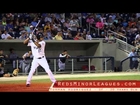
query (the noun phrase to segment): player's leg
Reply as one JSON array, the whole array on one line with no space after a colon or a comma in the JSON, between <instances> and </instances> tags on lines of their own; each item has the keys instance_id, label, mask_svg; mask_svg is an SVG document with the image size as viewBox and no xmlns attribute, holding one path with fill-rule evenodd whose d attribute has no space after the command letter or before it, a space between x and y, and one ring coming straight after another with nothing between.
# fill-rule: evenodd
<instances>
[{"instance_id":1,"label":"player's leg","mask_svg":"<svg viewBox=\"0 0 140 105\"><path fill-rule=\"evenodd\" d=\"M59 69L59 71L64 71L65 69L65 63L62 63L60 60L58 63Z\"/></svg>"},{"instance_id":2,"label":"player's leg","mask_svg":"<svg viewBox=\"0 0 140 105\"><path fill-rule=\"evenodd\" d=\"M34 58L31 64L31 68L29 74L27 78L26 84L30 84L31 82L31 81L33 74L38 66L39 66L37 60L35 59Z\"/></svg>"},{"instance_id":3,"label":"player's leg","mask_svg":"<svg viewBox=\"0 0 140 105\"><path fill-rule=\"evenodd\" d=\"M43 59L39 59L38 62L40 65L41 66L42 66L47 73L51 81L54 83L56 82L56 80L51 70L50 69L50 68L46 59L47 58L41 58Z\"/></svg>"},{"instance_id":4,"label":"player's leg","mask_svg":"<svg viewBox=\"0 0 140 105\"><path fill-rule=\"evenodd\" d=\"M26 64L25 70L25 74L27 74L29 70L30 66L30 64Z\"/></svg>"},{"instance_id":5,"label":"player's leg","mask_svg":"<svg viewBox=\"0 0 140 105\"><path fill-rule=\"evenodd\" d=\"M61 70L64 71L65 69L65 63L62 63L61 66Z\"/></svg>"},{"instance_id":6,"label":"player's leg","mask_svg":"<svg viewBox=\"0 0 140 105\"><path fill-rule=\"evenodd\" d=\"M25 73L25 69L26 65L25 62L22 62L22 73Z\"/></svg>"},{"instance_id":7,"label":"player's leg","mask_svg":"<svg viewBox=\"0 0 140 105\"><path fill-rule=\"evenodd\" d=\"M59 69L58 71L61 71L61 61L58 61L58 65Z\"/></svg>"}]
</instances>

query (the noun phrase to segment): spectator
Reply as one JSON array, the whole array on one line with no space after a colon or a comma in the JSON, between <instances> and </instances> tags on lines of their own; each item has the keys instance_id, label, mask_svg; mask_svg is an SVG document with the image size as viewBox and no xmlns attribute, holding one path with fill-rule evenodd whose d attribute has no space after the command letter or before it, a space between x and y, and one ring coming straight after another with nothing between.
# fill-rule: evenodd
<instances>
[{"instance_id":1,"label":"spectator","mask_svg":"<svg viewBox=\"0 0 140 105\"><path fill-rule=\"evenodd\" d=\"M51 17L52 21L51 19L52 22L50 23L57 24L61 24L60 17L60 15L52 14L51 13ZM57 17L56 18L56 16L57 16Z\"/></svg>"},{"instance_id":2,"label":"spectator","mask_svg":"<svg viewBox=\"0 0 140 105\"><path fill-rule=\"evenodd\" d=\"M108 24L105 17L104 19L103 17L103 22L104 26L108 26Z\"/></svg>"},{"instance_id":3,"label":"spectator","mask_svg":"<svg viewBox=\"0 0 140 105\"><path fill-rule=\"evenodd\" d=\"M109 35L108 33L108 42L111 43L115 40L114 36L111 32Z\"/></svg>"},{"instance_id":4,"label":"spectator","mask_svg":"<svg viewBox=\"0 0 140 105\"><path fill-rule=\"evenodd\" d=\"M43 29L44 35L46 35L48 34L54 38L58 31L60 31L70 29L73 38L65 38L65 35L64 38L65 40L69 39L73 40L74 37L80 28L82 33L84 29L85 29L91 33L92 37L97 38L104 37L103 33L106 29L106 31L110 30L123 35L127 37L129 45L130 44L135 45L135 38L140 29L140 20L139 13L93 13L65 13L65 17L63 14L63 13L38 13L6 13L2 14L0 25L0 30L3 32L6 28L7 33L11 35L13 37L17 39L16 37L20 38L20 32L24 31L25 30L30 33L31 33L37 23L37 19L40 18L42 19L38 27L38 29L41 28ZM50 23L50 30L47 34L45 33L47 28L45 27L45 23L48 22ZM116 37L122 40L127 41L124 39L126 38L118 37L120 35L115 34L115 38ZM98 20L102 20L101 21L103 24L103 26L99 25L96 25L99 23ZM98 27L100 27L100 29L98 32ZM84 34L84 39L86 39L85 35ZM13 26L13 32L11 29ZM90 26L89 28L89 23L91 23Z\"/></svg>"},{"instance_id":5,"label":"spectator","mask_svg":"<svg viewBox=\"0 0 140 105\"><path fill-rule=\"evenodd\" d=\"M92 38L89 31L88 31L86 35L86 40L92 40Z\"/></svg>"},{"instance_id":6,"label":"spectator","mask_svg":"<svg viewBox=\"0 0 140 105\"><path fill-rule=\"evenodd\" d=\"M35 27L36 27L37 23L37 18L35 17L31 23L32 26Z\"/></svg>"},{"instance_id":7,"label":"spectator","mask_svg":"<svg viewBox=\"0 0 140 105\"><path fill-rule=\"evenodd\" d=\"M58 20L60 21L62 25L65 23L65 19L62 17Z\"/></svg>"},{"instance_id":8,"label":"spectator","mask_svg":"<svg viewBox=\"0 0 140 105\"><path fill-rule=\"evenodd\" d=\"M74 40L84 40L84 39L81 34L82 33L77 32L77 34L74 38Z\"/></svg>"},{"instance_id":9,"label":"spectator","mask_svg":"<svg viewBox=\"0 0 140 105\"><path fill-rule=\"evenodd\" d=\"M72 20L70 22L70 28L72 36L73 37L75 37L78 29L79 28L79 24L77 20L76 21L76 17L72 17Z\"/></svg>"},{"instance_id":10,"label":"spectator","mask_svg":"<svg viewBox=\"0 0 140 105\"><path fill-rule=\"evenodd\" d=\"M3 33L1 36L2 39L13 39L13 37L9 34L8 33L5 29Z\"/></svg>"},{"instance_id":11,"label":"spectator","mask_svg":"<svg viewBox=\"0 0 140 105\"><path fill-rule=\"evenodd\" d=\"M67 31L64 30L63 32L63 36L65 40L73 40L73 39L70 29L67 29Z\"/></svg>"},{"instance_id":12,"label":"spectator","mask_svg":"<svg viewBox=\"0 0 140 105\"><path fill-rule=\"evenodd\" d=\"M108 21L108 25L110 28L113 24L114 20L112 19L112 15L110 15L108 20L107 23Z\"/></svg>"},{"instance_id":13,"label":"spectator","mask_svg":"<svg viewBox=\"0 0 140 105\"><path fill-rule=\"evenodd\" d=\"M51 27L49 22L46 22L45 26L44 27L44 32L47 32L47 30L51 30Z\"/></svg>"},{"instance_id":14,"label":"spectator","mask_svg":"<svg viewBox=\"0 0 140 105\"><path fill-rule=\"evenodd\" d=\"M136 26L138 29L139 31L140 29L140 21L139 19L136 25Z\"/></svg>"},{"instance_id":15,"label":"spectator","mask_svg":"<svg viewBox=\"0 0 140 105\"><path fill-rule=\"evenodd\" d=\"M30 23L26 22L24 28L29 34L30 32Z\"/></svg>"},{"instance_id":16,"label":"spectator","mask_svg":"<svg viewBox=\"0 0 140 105\"><path fill-rule=\"evenodd\" d=\"M132 25L134 25L135 27L136 23L134 20L135 19L130 18L132 19L128 22L128 24L131 29Z\"/></svg>"},{"instance_id":17,"label":"spectator","mask_svg":"<svg viewBox=\"0 0 140 105\"><path fill-rule=\"evenodd\" d=\"M52 40L51 30L49 29L47 29L46 32L43 32L44 36L44 39L47 40Z\"/></svg>"},{"instance_id":18,"label":"spectator","mask_svg":"<svg viewBox=\"0 0 140 105\"><path fill-rule=\"evenodd\" d=\"M16 37L15 38L15 33L12 28L9 28L8 33L9 35L15 39Z\"/></svg>"},{"instance_id":19,"label":"spectator","mask_svg":"<svg viewBox=\"0 0 140 105\"><path fill-rule=\"evenodd\" d=\"M0 29L0 41L2 38L2 31Z\"/></svg>"},{"instance_id":20,"label":"spectator","mask_svg":"<svg viewBox=\"0 0 140 105\"><path fill-rule=\"evenodd\" d=\"M89 15L86 20L86 22L89 24L87 24L90 29L90 27L92 25L94 24L94 19L92 15ZM89 25L90 25L90 26L89 26Z\"/></svg>"},{"instance_id":21,"label":"spectator","mask_svg":"<svg viewBox=\"0 0 140 105\"><path fill-rule=\"evenodd\" d=\"M66 20L63 24L63 29L65 30L70 29L70 24L68 19L66 19Z\"/></svg>"},{"instance_id":22,"label":"spectator","mask_svg":"<svg viewBox=\"0 0 140 105\"><path fill-rule=\"evenodd\" d=\"M4 24L3 26L1 19L0 22L0 30L3 31L4 31Z\"/></svg>"},{"instance_id":23,"label":"spectator","mask_svg":"<svg viewBox=\"0 0 140 105\"><path fill-rule=\"evenodd\" d=\"M30 27L28 31L27 29L28 34L31 34L32 33L34 28L33 25L30 25Z\"/></svg>"},{"instance_id":24,"label":"spectator","mask_svg":"<svg viewBox=\"0 0 140 105\"><path fill-rule=\"evenodd\" d=\"M104 24L105 23L101 22L100 18L96 24L96 27L100 29L102 29L104 26Z\"/></svg>"},{"instance_id":25,"label":"spectator","mask_svg":"<svg viewBox=\"0 0 140 105\"><path fill-rule=\"evenodd\" d=\"M106 18L105 19L104 14L101 14L100 18L98 19L102 20L100 21L104 23L104 21Z\"/></svg>"},{"instance_id":26,"label":"spectator","mask_svg":"<svg viewBox=\"0 0 140 105\"><path fill-rule=\"evenodd\" d=\"M86 23L86 17L83 13L82 16L82 20L81 18L82 23L80 24L82 24L82 28L85 29L87 28L87 23L86 25L87 21Z\"/></svg>"},{"instance_id":27,"label":"spectator","mask_svg":"<svg viewBox=\"0 0 140 105\"><path fill-rule=\"evenodd\" d=\"M44 21L47 22L49 21L51 24L52 20L50 12L49 14L48 12L47 16L46 16Z\"/></svg>"},{"instance_id":28,"label":"spectator","mask_svg":"<svg viewBox=\"0 0 140 105\"><path fill-rule=\"evenodd\" d=\"M8 32L9 29L13 29L14 28L13 23L13 21L11 21L6 25L6 29Z\"/></svg>"},{"instance_id":29,"label":"spectator","mask_svg":"<svg viewBox=\"0 0 140 105\"><path fill-rule=\"evenodd\" d=\"M57 33L58 32L54 25L51 24L51 32L52 38L53 36L54 38Z\"/></svg>"},{"instance_id":30,"label":"spectator","mask_svg":"<svg viewBox=\"0 0 140 105\"><path fill-rule=\"evenodd\" d=\"M49 40L48 35L48 34L44 32L43 34L44 36L44 40Z\"/></svg>"},{"instance_id":31,"label":"spectator","mask_svg":"<svg viewBox=\"0 0 140 105\"><path fill-rule=\"evenodd\" d=\"M128 23L125 18L122 23L123 28L124 27L127 27L128 25Z\"/></svg>"},{"instance_id":32,"label":"spectator","mask_svg":"<svg viewBox=\"0 0 140 105\"><path fill-rule=\"evenodd\" d=\"M14 26L13 30L15 33L15 38L21 36L19 35L20 29L19 31L20 25L19 27L19 22L18 18L14 20Z\"/></svg>"},{"instance_id":33,"label":"spectator","mask_svg":"<svg viewBox=\"0 0 140 105\"><path fill-rule=\"evenodd\" d=\"M139 18L140 17L140 13L136 13L136 18Z\"/></svg>"},{"instance_id":34,"label":"spectator","mask_svg":"<svg viewBox=\"0 0 140 105\"><path fill-rule=\"evenodd\" d=\"M52 40L52 37L51 30L47 30L46 35L47 33L48 39L48 40Z\"/></svg>"},{"instance_id":35,"label":"spectator","mask_svg":"<svg viewBox=\"0 0 140 105\"><path fill-rule=\"evenodd\" d=\"M3 17L2 20L2 24L4 27L4 31L5 29L7 24L6 17Z\"/></svg>"},{"instance_id":36,"label":"spectator","mask_svg":"<svg viewBox=\"0 0 140 105\"><path fill-rule=\"evenodd\" d=\"M135 38L135 40L139 40L140 38L140 34L138 33Z\"/></svg>"},{"instance_id":37,"label":"spectator","mask_svg":"<svg viewBox=\"0 0 140 105\"><path fill-rule=\"evenodd\" d=\"M140 36L139 32L138 32L135 37L134 44L135 47L139 46L140 42Z\"/></svg>"},{"instance_id":38,"label":"spectator","mask_svg":"<svg viewBox=\"0 0 140 105\"><path fill-rule=\"evenodd\" d=\"M21 31L21 34L19 38L21 40L25 40L27 37L27 32L25 31Z\"/></svg>"},{"instance_id":39,"label":"spectator","mask_svg":"<svg viewBox=\"0 0 140 105\"><path fill-rule=\"evenodd\" d=\"M137 32L138 30L136 25L132 25L131 29L131 33L133 30L133 32ZM124 31L125 31L125 30L124 29Z\"/></svg>"},{"instance_id":40,"label":"spectator","mask_svg":"<svg viewBox=\"0 0 140 105\"><path fill-rule=\"evenodd\" d=\"M36 31L36 34L40 32L43 33L43 31L44 33L43 28L39 27Z\"/></svg>"},{"instance_id":41,"label":"spectator","mask_svg":"<svg viewBox=\"0 0 140 105\"><path fill-rule=\"evenodd\" d=\"M55 37L55 40L63 40L62 31L59 31Z\"/></svg>"},{"instance_id":42,"label":"spectator","mask_svg":"<svg viewBox=\"0 0 140 105\"><path fill-rule=\"evenodd\" d=\"M87 33L86 30L83 30L82 34L81 32L79 32L81 37L83 37L83 39L87 39L86 38Z\"/></svg>"}]
</instances>

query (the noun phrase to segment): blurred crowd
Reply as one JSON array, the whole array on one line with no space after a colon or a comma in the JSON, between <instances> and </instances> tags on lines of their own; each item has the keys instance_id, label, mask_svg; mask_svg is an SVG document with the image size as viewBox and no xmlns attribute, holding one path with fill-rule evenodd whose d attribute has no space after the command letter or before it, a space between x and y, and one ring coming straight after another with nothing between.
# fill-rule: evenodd
<instances>
[{"instance_id":1,"label":"blurred crowd","mask_svg":"<svg viewBox=\"0 0 140 105\"><path fill-rule=\"evenodd\" d=\"M34 35L35 34L41 31L44 35L45 40L91 40L94 38L105 38L106 40L110 40L115 38L116 37L122 40L126 41L126 38L123 37L128 37L127 38L127 42L132 45L137 46L135 45L139 45L140 33L139 35L140 25L140 13L2 13L4 14L0 14L0 39L9 39L7 40L13 39L11 40L16 39L23 40L28 37L28 35L33 32ZM40 19L40 22L37 28L34 32L33 31L37 24ZM112 33L117 33L115 34Z\"/></svg>"}]
</instances>

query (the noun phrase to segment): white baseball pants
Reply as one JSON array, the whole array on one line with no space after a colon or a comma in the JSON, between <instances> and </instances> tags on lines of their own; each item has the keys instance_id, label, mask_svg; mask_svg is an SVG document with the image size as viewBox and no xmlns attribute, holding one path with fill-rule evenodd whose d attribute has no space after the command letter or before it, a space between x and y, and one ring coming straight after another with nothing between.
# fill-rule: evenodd
<instances>
[{"instance_id":1,"label":"white baseball pants","mask_svg":"<svg viewBox=\"0 0 140 105\"><path fill-rule=\"evenodd\" d=\"M56 80L51 70L50 69L50 68L47 61L45 57L44 57L40 59L36 58L33 58L32 65L31 63L31 68L27 79L26 84L30 84L31 82L32 77L36 69L39 65L42 66L48 75L51 81L54 83L56 82Z\"/></svg>"}]
</instances>

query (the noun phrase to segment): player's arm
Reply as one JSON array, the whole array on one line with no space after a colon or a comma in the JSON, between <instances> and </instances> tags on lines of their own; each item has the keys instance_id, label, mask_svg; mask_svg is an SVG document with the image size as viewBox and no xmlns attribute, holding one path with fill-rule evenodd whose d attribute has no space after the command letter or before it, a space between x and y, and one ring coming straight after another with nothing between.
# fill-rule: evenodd
<instances>
[{"instance_id":1,"label":"player's arm","mask_svg":"<svg viewBox=\"0 0 140 105\"><path fill-rule=\"evenodd\" d=\"M38 41L34 41L33 39L33 43L39 48L41 47L41 43L40 45Z\"/></svg>"},{"instance_id":2,"label":"player's arm","mask_svg":"<svg viewBox=\"0 0 140 105\"><path fill-rule=\"evenodd\" d=\"M30 39L31 38L26 38L23 43L24 44L28 44L28 43Z\"/></svg>"},{"instance_id":3,"label":"player's arm","mask_svg":"<svg viewBox=\"0 0 140 105\"><path fill-rule=\"evenodd\" d=\"M66 58L72 57L68 54L67 53Z\"/></svg>"},{"instance_id":4,"label":"player's arm","mask_svg":"<svg viewBox=\"0 0 140 105\"><path fill-rule=\"evenodd\" d=\"M22 57L24 60L26 58L27 54L26 52Z\"/></svg>"},{"instance_id":5,"label":"player's arm","mask_svg":"<svg viewBox=\"0 0 140 105\"><path fill-rule=\"evenodd\" d=\"M25 44L29 42L29 40L33 40L32 41L39 49L41 46L41 44L39 44L39 41L35 41L34 37L33 39L33 34L30 34L29 39L28 37L25 41L24 40Z\"/></svg>"},{"instance_id":6,"label":"player's arm","mask_svg":"<svg viewBox=\"0 0 140 105\"><path fill-rule=\"evenodd\" d=\"M28 36L29 37L25 39L23 43L26 44L28 44L30 40L33 40L33 34L31 34ZM29 44L29 46L30 46L30 45Z\"/></svg>"},{"instance_id":7,"label":"player's arm","mask_svg":"<svg viewBox=\"0 0 140 105\"><path fill-rule=\"evenodd\" d=\"M64 55L60 54L59 57L66 57L66 55Z\"/></svg>"}]
</instances>

